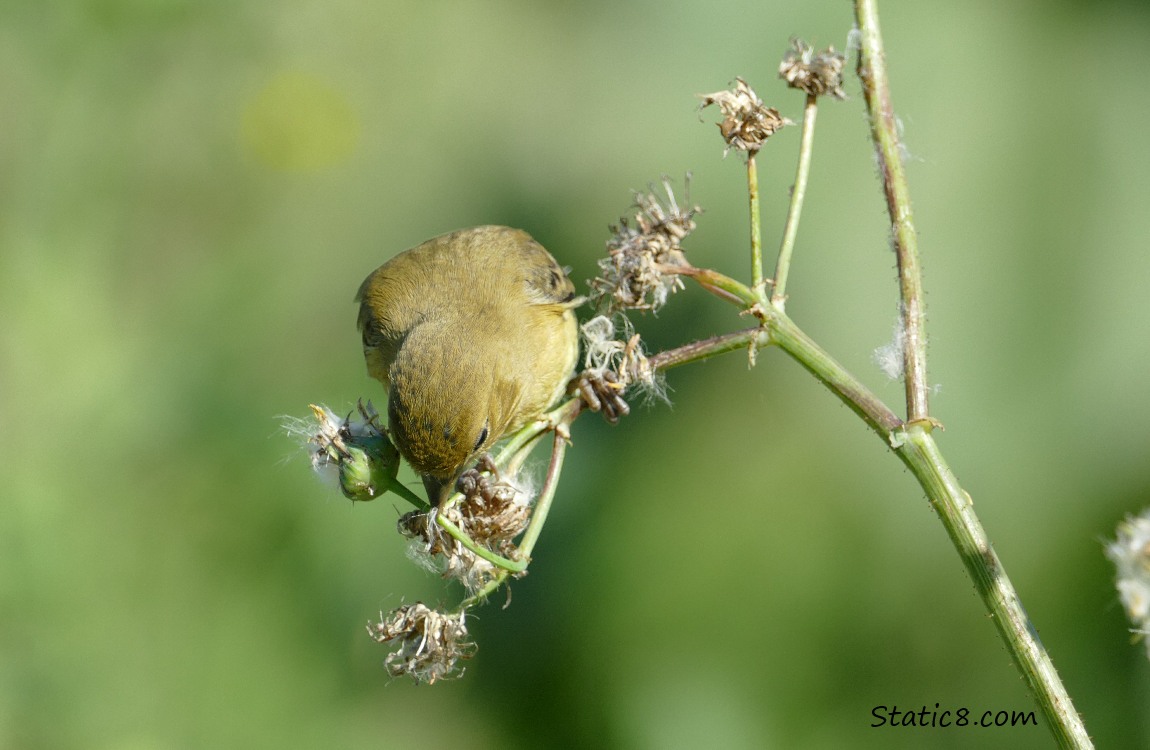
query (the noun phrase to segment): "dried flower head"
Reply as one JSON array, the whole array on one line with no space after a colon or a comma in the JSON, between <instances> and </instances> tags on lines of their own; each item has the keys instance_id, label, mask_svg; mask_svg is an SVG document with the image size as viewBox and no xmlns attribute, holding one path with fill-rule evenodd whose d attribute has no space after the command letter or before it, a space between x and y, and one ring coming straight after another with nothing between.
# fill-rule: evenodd
<instances>
[{"instance_id":1,"label":"dried flower head","mask_svg":"<svg viewBox=\"0 0 1150 750\"><path fill-rule=\"evenodd\" d=\"M508 559L517 559L518 550L513 541L526 527L530 517L530 501L532 493L510 481L491 478L474 470L465 472L457 485L464 497L458 504L426 511L413 511L402 516L397 524L400 533L415 541L411 555L422 562L442 555L442 575L458 580L472 593L489 583L498 572L494 565L481 557L443 530L435 520L439 514L457 527L479 546Z\"/></svg>"},{"instance_id":2,"label":"dried flower head","mask_svg":"<svg viewBox=\"0 0 1150 750\"><path fill-rule=\"evenodd\" d=\"M1140 515L1127 517L1117 528L1117 539L1106 546L1106 555L1115 564L1117 572L1116 587L1128 617L1134 626L1133 631L1141 638L1150 633L1150 508ZM1150 639L1146 643L1148 657L1150 657Z\"/></svg>"},{"instance_id":3,"label":"dried flower head","mask_svg":"<svg viewBox=\"0 0 1150 750\"><path fill-rule=\"evenodd\" d=\"M484 547L505 557L513 557L517 550L511 541L525 529L530 517L530 493L510 481L489 476L476 470L471 470L463 475L458 483L458 488L463 494L463 501L443 511L446 516L468 533L471 539Z\"/></svg>"},{"instance_id":4,"label":"dried flower head","mask_svg":"<svg viewBox=\"0 0 1150 750\"><path fill-rule=\"evenodd\" d=\"M635 193L634 227L624 216L617 225L610 226L612 236L607 243L608 257L599 260L600 276L590 281L594 301L599 308L611 312L627 309L658 310L672 293L684 287L675 269L690 267L680 244L695 228L694 216L702 210L697 207L683 207L678 204L668 179L664 177L663 185L666 196L666 205L652 191ZM689 192L689 174L686 186Z\"/></svg>"},{"instance_id":5,"label":"dried flower head","mask_svg":"<svg viewBox=\"0 0 1150 750\"><path fill-rule=\"evenodd\" d=\"M585 368L577 380L578 391L590 409L597 412L602 411L608 422L613 424L631 411L622 395L633 385L638 385L645 395L666 401L665 386L644 353L639 334L633 334L627 318L621 318L623 322L622 340L616 338L616 326L610 318L600 315L581 326L585 355Z\"/></svg>"},{"instance_id":6,"label":"dried flower head","mask_svg":"<svg viewBox=\"0 0 1150 750\"><path fill-rule=\"evenodd\" d=\"M791 47L785 55L779 66L779 77L785 80L790 87L799 89L811 96L829 95L841 100L847 97L842 88L845 59L844 53L836 52L833 46L818 53L802 39L791 38Z\"/></svg>"},{"instance_id":7,"label":"dried flower head","mask_svg":"<svg viewBox=\"0 0 1150 750\"><path fill-rule=\"evenodd\" d=\"M368 623L367 629L370 636L379 643L395 643L398 647L386 657L384 662L391 676L409 675L416 681L432 684L438 680L461 676L464 669L457 667L459 661L469 659L474 655L476 648L474 643L468 640L464 612L449 614L433 610L421 603L398 607L385 617L381 611L379 623Z\"/></svg>"},{"instance_id":8,"label":"dried flower head","mask_svg":"<svg viewBox=\"0 0 1150 750\"><path fill-rule=\"evenodd\" d=\"M700 96L703 108L717 103L724 117L718 125L727 146L727 152L732 148L753 154L757 152L768 138L784 126L794 124L773 108L766 107L751 87L741 78L736 78L735 88Z\"/></svg>"}]
</instances>

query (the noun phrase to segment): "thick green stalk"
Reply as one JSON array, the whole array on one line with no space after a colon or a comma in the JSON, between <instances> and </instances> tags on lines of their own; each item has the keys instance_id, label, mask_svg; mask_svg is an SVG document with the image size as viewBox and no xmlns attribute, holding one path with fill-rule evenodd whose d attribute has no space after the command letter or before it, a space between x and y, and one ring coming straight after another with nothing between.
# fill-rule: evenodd
<instances>
[{"instance_id":1,"label":"thick green stalk","mask_svg":"<svg viewBox=\"0 0 1150 750\"><path fill-rule=\"evenodd\" d=\"M767 322L772 341L791 356L828 388L867 423L883 440L889 440L891 434L902 426L902 420L863 384L809 337L782 312L773 307L768 310Z\"/></svg>"},{"instance_id":2,"label":"thick green stalk","mask_svg":"<svg viewBox=\"0 0 1150 750\"><path fill-rule=\"evenodd\" d=\"M891 221L892 236L898 261L904 335L904 367L908 420L907 428L886 437L919 481L943 523L1013 659L1029 685L1061 748L1093 748L1084 726L1014 588L975 514L971 498L960 486L931 437L927 395L923 292L916 235L887 75L876 0L854 0L860 37L858 73L867 103L871 129Z\"/></svg>"},{"instance_id":3,"label":"thick green stalk","mask_svg":"<svg viewBox=\"0 0 1150 750\"><path fill-rule=\"evenodd\" d=\"M972 499L961 487L940 452L931 434L928 422L908 425L906 432L896 438L896 452L919 481L944 525L1013 660L1031 688L1060 747L1082 749L1094 748L1084 725L1061 681L1050 657L1037 635L1007 574L992 546L974 510Z\"/></svg>"},{"instance_id":4,"label":"thick green stalk","mask_svg":"<svg viewBox=\"0 0 1150 750\"><path fill-rule=\"evenodd\" d=\"M905 424L894 412L809 337L779 309L771 305L759 309L765 327L753 328L695 342L649 357L650 366L662 370L748 347L774 344L783 349L861 417L909 468L934 506L1018 668L1025 677L1062 748L1089 748L1093 747L1048 655L1041 643L1000 560L991 547L971 501L944 460L930 433L931 424L928 420ZM743 284L711 271L691 274L701 285L713 291L717 289L735 305L744 304L751 293Z\"/></svg>"}]
</instances>

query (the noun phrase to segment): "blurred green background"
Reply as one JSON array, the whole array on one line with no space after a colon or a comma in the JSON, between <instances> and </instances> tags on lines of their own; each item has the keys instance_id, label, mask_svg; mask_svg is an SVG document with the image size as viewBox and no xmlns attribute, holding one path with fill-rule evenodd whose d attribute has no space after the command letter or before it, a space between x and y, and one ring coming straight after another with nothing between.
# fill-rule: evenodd
<instances>
[{"instance_id":1,"label":"blurred green background","mask_svg":"<svg viewBox=\"0 0 1150 750\"><path fill-rule=\"evenodd\" d=\"M529 577L469 621L481 649L462 680L426 687L388 678L364 623L404 601L454 602L459 593L409 563L394 527L399 500L353 508L315 480L276 417L383 396L363 370L351 298L363 277L389 256L438 232L483 222L522 225L586 280L633 188L693 169L691 199L707 209L687 247L694 262L745 276L747 227L742 168L694 97L744 76L767 101L798 120L802 95L784 90L773 72L791 34L842 48L852 21L850 3L354 2L347 0L98 0L50 3L8 0L0 15L0 595L0 748L150 749L271 747L938 748L1050 747L1047 729L871 729L874 706L1030 710L1034 707L932 511L901 464L849 413L780 352L764 351L752 372L741 354L670 373L673 407L641 408L613 429L592 416L576 423L567 472ZM1142 4L1038 2L944 4L889 0L880 7L924 254L939 442L965 485L1099 747L1150 747L1150 663L1130 639L1101 547L1123 515L1150 504L1149 142L1150 17ZM851 101L824 105L787 308L800 325L896 406L902 389L877 372L870 353L890 337L898 293L858 85L850 79ZM638 325L654 349L747 325L721 302L692 289ZM776 245L799 136L791 127L761 157L766 245Z\"/></svg>"}]
</instances>

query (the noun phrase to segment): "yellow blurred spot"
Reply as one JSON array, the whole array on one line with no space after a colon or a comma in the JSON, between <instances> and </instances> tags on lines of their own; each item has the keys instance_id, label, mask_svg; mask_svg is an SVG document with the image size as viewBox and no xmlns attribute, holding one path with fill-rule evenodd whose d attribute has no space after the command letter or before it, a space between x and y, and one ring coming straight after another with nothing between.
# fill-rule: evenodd
<instances>
[{"instance_id":1,"label":"yellow blurred spot","mask_svg":"<svg viewBox=\"0 0 1150 750\"><path fill-rule=\"evenodd\" d=\"M257 159L271 168L283 171L314 171L342 163L350 157L359 141L360 122L347 99L334 87L319 77L305 73L293 72L278 75L248 103L243 114L241 128L244 145Z\"/></svg>"}]
</instances>

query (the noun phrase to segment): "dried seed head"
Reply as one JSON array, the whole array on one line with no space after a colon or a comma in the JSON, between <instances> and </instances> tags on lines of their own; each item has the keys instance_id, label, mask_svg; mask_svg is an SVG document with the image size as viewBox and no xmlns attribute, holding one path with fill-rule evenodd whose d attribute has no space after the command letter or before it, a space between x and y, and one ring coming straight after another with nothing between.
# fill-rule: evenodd
<instances>
[{"instance_id":1,"label":"dried seed head","mask_svg":"<svg viewBox=\"0 0 1150 750\"><path fill-rule=\"evenodd\" d=\"M752 154L756 153L767 139L784 126L794 124L773 108L766 107L751 87L741 78L736 78L736 88L699 96L702 100L701 109L717 103L724 118L718 125L727 146L727 152L732 148Z\"/></svg>"},{"instance_id":2,"label":"dried seed head","mask_svg":"<svg viewBox=\"0 0 1150 750\"><path fill-rule=\"evenodd\" d=\"M466 531L472 540L484 547L503 556L510 557L517 552L512 540L525 529L530 517L530 493L506 480L494 480L478 472L464 474L459 484L464 496L461 502L443 511L448 518Z\"/></svg>"},{"instance_id":3,"label":"dried seed head","mask_svg":"<svg viewBox=\"0 0 1150 750\"><path fill-rule=\"evenodd\" d=\"M633 217L634 225L624 216L617 225L610 226L612 236L607 243L608 257L599 260L600 276L590 281L593 300L600 309L613 313L624 309L655 310L664 305L669 295L684 287L675 269L689 267L681 246L682 242L695 228L694 216L702 210L697 207L683 207L678 204L668 179L664 178L662 182L666 196L665 205L652 190L636 193L634 206L637 210ZM686 186L689 192L689 174Z\"/></svg>"},{"instance_id":4,"label":"dried seed head","mask_svg":"<svg viewBox=\"0 0 1150 750\"><path fill-rule=\"evenodd\" d=\"M846 95L842 88L845 57L843 53L836 52L833 46L817 53L803 39L791 38L791 45L779 67L779 77L785 80L790 87L799 89L812 96L830 95L838 99L845 99Z\"/></svg>"},{"instance_id":5,"label":"dried seed head","mask_svg":"<svg viewBox=\"0 0 1150 750\"><path fill-rule=\"evenodd\" d=\"M581 327L585 353L584 364L585 369L597 371L615 370L618 359L625 346L623 342L615 339L616 326L610 317L599 315L584 323ZM625 332L631 332L628 325Z\"/></svg>"},{"instance_id":6,"label":"dried seed head","mask_svg":"<svg viewBox=\"0 0 1150 750\"><path fill-rule=\"evenodd\" d=\"M623 342L615 339L615 327L610 318L599 315L581 326L585 355L585 368L577 379L577 391L591 411L602 413L608 423L615 424L623 416L629 414L630 409L623 397L628 384L620 376L618 368L626 346ZM631 340L646 365L646 359L639 346L639 337L636 333Z\"/></svg>"},{"instance_id":7,"label":"dried seed head","mask_svg":"<svg viewBox=\"0 0 1150 750\"><path fill-rule=\"evenodd\" d=\"M431 684L438 680L462 676L463 670L457 667L459 661L472 658L476 649L475 644L467 639L465 612L450 614L435 611L419 602L399 607L385 616L380 612L380 622L368 624L367 629L370 636L379 643L394 643L398 647L385 658L384 664L392 676L409 675L416 681Z\"/></svg>"},{"instance_id":8,"label":"dried seed head","mask_svg":"<svg viewBox=\"0 0 1150 750\"><path fill-rule=\"evenodd\" d=\"M645 396L667 401L664 381L650 364L643 350L639 334L633 334L628 320L620 315L623 325L620 339L616 338L616 326L610 318L601 315L592 319L581 327L585 354L585 368L578 379L579 393L592 411L602 411L608 422L613 423L630 412L623 395L632 385L637 386Z\"/></svg>"},{"instance_id":9,"label":"dried seed head","mask_svg":"<svg viewBox=\"0 0 1150 750\"><path fill-rule=\"evenodd\" d=\"M1138 516L1127 517L1117 528L1117 539L1106 546L1106 555L1115 564L1117 572L1116 587L1128 617L1134 626L1133 630L1139 639L1150 633L1150 508ZM1146 642L1148 658L1150 656L1150 638Z\"/></svg>"},{"instance_id":10,"label":"dried seed head","mask_svg":"<svg viewBox=\"0 0 1150 750\"><path fill-rule=\"evenodd\" d=\"M401 534L415 541L410 553L413 558L431 568L437 569L434 559L439 555L442 576L460 581L472 594L489 583L499 571L494 565L463 546L461 542L442 530L436 521L437 513L454 524L479 546L508 559L516 559L519 553L513 541L526 527L530 517L531 492L509 481L492 479L473 470L463 474L458 487L464 494L462 501L448 507L407 513L399 519L397 526Z\"/></svg>"}]
</instances>

